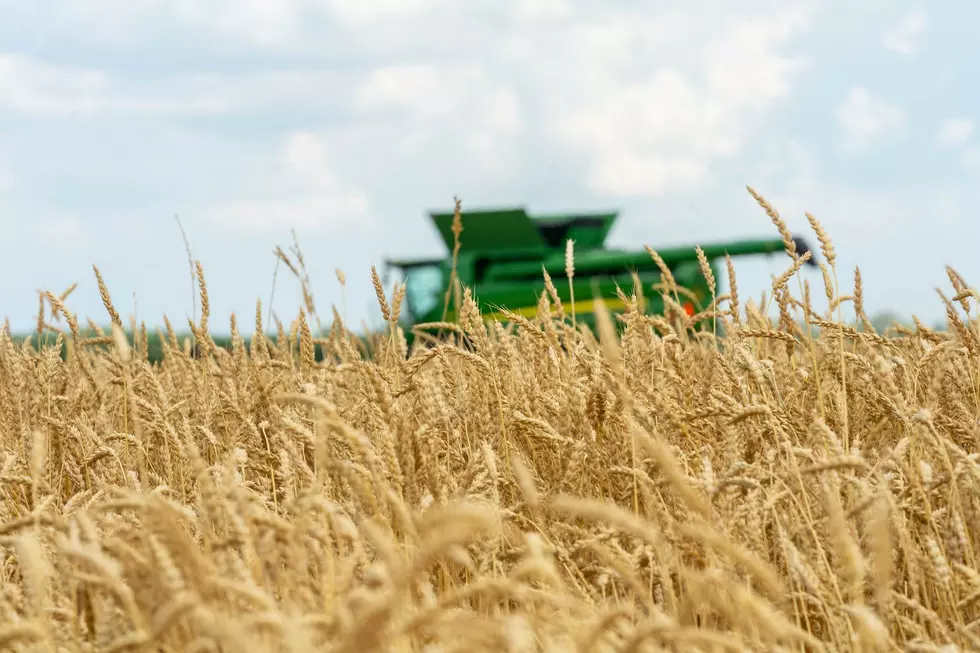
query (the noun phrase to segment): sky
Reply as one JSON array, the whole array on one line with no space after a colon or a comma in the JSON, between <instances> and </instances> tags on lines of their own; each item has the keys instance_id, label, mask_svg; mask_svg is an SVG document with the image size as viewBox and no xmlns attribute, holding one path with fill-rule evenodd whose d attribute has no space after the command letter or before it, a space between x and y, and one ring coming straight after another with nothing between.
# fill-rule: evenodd
<instances>
[{"instance_id":1,"label":"sky","mask_svg":"<svg viewBox=\"0 0 980 653\"><path fill-rule=\"evenodd\" d=\"M684 0L641 1L501 0L86 0L0 1L0 312L17 332L35 325L39 289L59 293L77 281L68 305L78 315L106 323L92 267L97 264L120 311L156 327L165 315L180 326L193 312L187 256L175 216L179 217L208 284L212 331L227 333L232 311L250 334L257 299L267 308L276 264L272 249L290 246L294 229L306 258L319 313L344 304L349 323L380 318L369 271L386 257L438 256L446 251L426 212L451 208L456 195L466 208L524 206L531 212L619 210L609 245L637 249L777 235L773 225L745 189L749 184L770 200L793 230L817 245L803 212L815 215L834 239L842 282L848 290L860 265L867 309L942 321L944 310L935 288L952 295L944 266L952 265L975 287L980 277L980 93L974 73L980 45L970 27L980 22L980 4L967 2L921 3L890 0ZM736 261L740 295L758 296L788 264L786 256ZM296 281L280 273L273 308L287 325L298 313L302 297ZM345 296L334 273L338 267L347 275ZM809 274L818 295L820 274Z\"/></svg>"}]
</instances>

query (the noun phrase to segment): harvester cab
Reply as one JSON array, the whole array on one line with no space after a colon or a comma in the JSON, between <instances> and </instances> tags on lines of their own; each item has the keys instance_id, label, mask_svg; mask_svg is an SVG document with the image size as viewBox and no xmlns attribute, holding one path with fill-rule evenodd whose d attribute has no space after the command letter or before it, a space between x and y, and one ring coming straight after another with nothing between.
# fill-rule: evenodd
<instances>
[{"instance_id":1,"label":"harvester cab","mask_svg":"<svg viewBox=\"0 0 980 653\"><path fill-rule=\"evenodd\" d=\"M636 278L642 283L646 313L662 313L665 308L659 292L650 290L662 282L660 270L646 251L609 250L604 243L619 214L615 212L580 214L529 215L523 208L465 211L461 215L463 227L455 272L459 283L471 289L485 319L504 319L500 308L532 319L536 314L541 293L545 290L542 269L548 272L568 315L574 310L578 322L593 326L593 297L598 294L613 314L626 308L616 292L619 287L629 294ZM428 214L449 254L439 258L385 261L385 267L400 270L406 283L405 335L414 324L441 321L445 307L445 297L450 296L446 319L454 321L457 309L449 286L455 237L452 231L453 211ZM701 311L711 302L710 292L699 265L694 245L657 250L682 290L677 299L689 316ZM716 278L720 276L717 261L727 256L779 253L785 248L780 238L701 245ZM574 241L574 276L570 286L565 269L566 241ZM805 241L795 238L799 254L810 249Z\"/></svg>"}]
</instances>

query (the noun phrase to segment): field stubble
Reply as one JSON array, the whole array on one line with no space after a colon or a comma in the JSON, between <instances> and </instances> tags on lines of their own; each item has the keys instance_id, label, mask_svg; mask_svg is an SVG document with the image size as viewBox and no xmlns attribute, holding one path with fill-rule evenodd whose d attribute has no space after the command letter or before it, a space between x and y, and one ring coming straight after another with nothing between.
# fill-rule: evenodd
<instances>
[{"instance_id":1,"label":"field stubble","mask_svg":"<svg viewBox=\"0 0 980 653\"><path fill-rule=\"evenodd\" d=\"M728 292L704 314L726 337L694 331L683 310L652 318L636 310L644 289L632 288L621 334L599 302L597 334L573 327L549 281L537 319L485 325L467 289L459 321L441 326L449 338L410 351L397 328L378 336L368 361L334 309L334 323L322 340L308 282L297 270L306 298L292 329L267 339L258 304L254 337L243 338L233 315L231 350L209 346L207 287L197 265L201 316L190 324L202 355L189 357L169 327L163 364L147 364L138 331L130 344L101 276L97 277L113 327L103 340L84 342L64 296L45 295L49 310L68 330L47 325L43 302L38 333L58 330L55 346L36 348L0 333L0 649L16 651L429 651L588 652L695 651L980 651L980 581L975 548L980 527L980 322L972 314L980 299L950 267L949 330L914 328L879 335L864 316L859 272L850 294L839 289L834 247L817 222L828 311L815 310L808 284L795 275L801 264L779 214L757 197L786 240L788 269L770 289L781 318L770 322L767 307L740 301L732 267ZM378 282L379 301L389 324L396 324L404 287L387 297ZM844 323L844 307L855 316L856 329ZM314 342L328 355L315 361Z\"/></svg>"}]
</instances>

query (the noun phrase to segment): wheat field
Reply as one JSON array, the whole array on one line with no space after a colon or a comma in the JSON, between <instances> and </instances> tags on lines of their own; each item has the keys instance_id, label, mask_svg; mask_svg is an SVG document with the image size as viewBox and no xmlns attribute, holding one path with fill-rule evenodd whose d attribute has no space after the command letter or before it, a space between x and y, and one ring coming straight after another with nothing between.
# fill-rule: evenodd
<instances>
[{"instance_id":1,"label":"wheat field","mask_svg":"<svg viewBox=\"0 0 980 653\"><path fill-rule=\"evenodd\" d=\"M266 338L261 301L250 337L231 316L231 350L211 346L205 270L198 264L200 315L191 324L200 354L191 357L168 322L163 364L148 365L139 330L126 331L102 277L95 271L112 327L85 341L67 295L45 294L38 317L38 340L16 345L8 332L0 333L0 649L12 651L117 652L427 652L980 651L980 576L975 549L980 531L980 344L979 295L950 267L951 291L940 291L950 328L875 331L863 311L860 272L838 270L833 243L814 219L825 287L811 289L783 220L760 196L759 201L786 241L786 273L774 279L764 305L741 298L730 260L728 294L717 296L707 317L713 329L697 331L682 310L651 317L638 310L647 288L623 289L629 309L617 318L597 302L597 333L576 326L549 279L537 319L484 324L471 291L463 289L459 320L424 328L445 334L408 348L401 329L390 328L366 347L333 312L332 326L321 332L310 287L301 273L305 299L292 326ZM396 326L405 287L388 295L374 275L381 312ZM675 298L668 274L659 292Z\"/></svg>"}]
</instances>

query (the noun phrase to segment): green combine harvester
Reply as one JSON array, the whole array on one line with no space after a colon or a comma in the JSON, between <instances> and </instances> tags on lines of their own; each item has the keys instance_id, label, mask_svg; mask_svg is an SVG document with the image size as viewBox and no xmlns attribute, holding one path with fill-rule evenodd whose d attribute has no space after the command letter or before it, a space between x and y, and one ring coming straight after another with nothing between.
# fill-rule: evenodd
<instances>
[{"instance_id":1,"label":"green combine harvester","mask_svg":"<svg viewBox=\"0 0 980 653\"><path fill-rule=\"evenodd\" d=\"M471 289L485 319L507 321L500 308L533 320L545 282L542 268L550 275L568 315L574 306L577 322L594 329L593 296L600 295L613 315L626 309L616 292L617 286L629 295L636 275L643 285L646 314L663 314L664 308L660 293L650 289L661 281L661 272L647 250L629 251L605 248L606 239L618 216L618 212L569 215L530 215L522 208L463 211L456 275L461 285ZM450 280L455 239L452 231L453 211L429 213L449 252L445 257L407 260L384 260L386 275L392 268L400 272L406 284L405 333L410 338L412 325L442 321ZM682 306L689 316L703 311L712 301L706 279L702 275L694 244L657 250L679 285L691 293L680 296ZM736 241L701 245L716 279L720 278L720 261L727 256L770 255L784 250L783 240L777 238ZM574 305L565 269L566 241L574 240ZM450 292L450 305L445 319L453 322L457 312ZM804 239L794 238L799 254L810 250Z\"/></svg>"}]
</instances>

